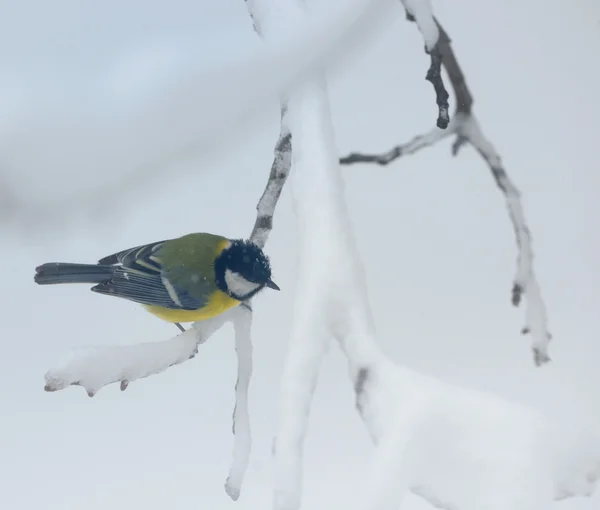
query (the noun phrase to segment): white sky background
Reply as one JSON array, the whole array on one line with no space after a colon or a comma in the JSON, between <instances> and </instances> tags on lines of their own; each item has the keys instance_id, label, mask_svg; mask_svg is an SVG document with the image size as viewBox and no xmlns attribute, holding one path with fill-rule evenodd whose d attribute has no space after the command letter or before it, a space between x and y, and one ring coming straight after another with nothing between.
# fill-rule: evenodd
<instances>
[{"instance_id":1,"label":"white sky background","mask_svg":"<svg viewBox=\"0 0 600 510\"><path fill-rule=\"evenodd\" d=\"M481 159L469 148L452 160L448 141L386 168L363 166L346 167L346 189L367 276L381 344L393 360L451 382L486 390L573 420L600 424L599 320L600 294L597 143L600 138L599 72L593 64L600 49L600 7L591 0L566 3L553 0L438 0L433 7L449 33L475 99L475 113L521 191L533 236L537 270L555 339L551 346L552 365L534 369L527 340L519 335L523 313L509 303L516 251L503 200ZM295 222L288 190L284 191L268 247L281 293L264 292L254 303L255 372L251 387L251 410L254 442L250 467L240 500L234 505L223 491L232 448L231 419L236 366L232 333L226 329L214 336L193 361L132 385L123 393L111 386L90 400L80 387L49 395L43 391L43 374L64 352L76 346L162 340L177 332L174 327L153 318L137 305L92 294L84 286L41 288L33 283L33 267L44 261L93 261L116 250L193 231L207 231L246 237L254 221L254 206L265 184L278 131L277 105L271 112L211 158L201 157L175 165L190 171L131 195L129 204L103 219L82 217L23 236L14 225L2 230L5 297L2 302L0 374L0 507L20 509L141 508L253 508L270 503L270 454L280 370L285 351L294 287ZM35 94L58 89L64 76L83 84L103 74L126 51L142 45L170 45L189 55L192 49L214 63L216 47L233 59L256 41L242 0L200 1L177 0L163 9L141 2L65 3L50 5L38 1L0 2L0 93L0 112L11 111L8 91ZM340 153L384 150L432 127L436 111L431 85L423 80L428 63L416 26L405 22L399 5L397 17L331 79L331 97ZM343 357L334 346L323 366L312 414L306 456L304 509L349 505L354 501L353 484L359 478L371 448L368 436L357 415ZM566 510L599 508L599 494L590 500L572 500L558 504ZM407 509L426 509L425 503L411 497Z\"/></svg>"}]
</instances>

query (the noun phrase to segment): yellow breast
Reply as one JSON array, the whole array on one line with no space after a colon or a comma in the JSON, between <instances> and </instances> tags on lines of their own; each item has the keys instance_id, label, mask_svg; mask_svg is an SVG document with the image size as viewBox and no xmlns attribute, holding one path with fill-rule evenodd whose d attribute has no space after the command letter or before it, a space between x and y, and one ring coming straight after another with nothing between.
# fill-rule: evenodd
<instances>
[{"instance_id":1,"label":"yellow breast","mask_svg":"<svg viewBox=\"0 0 600 510\"><path fill-rule=\"evenodd\" d=\"M230 308L241 303L227 294L217 290L211 297L207 303L203 308L196 310L189 310L171 309L153 305L143 305L149 312L162 319L168 322L177 323L195 322L214 317L224 312Z\"/></svg>"}]
</instances>

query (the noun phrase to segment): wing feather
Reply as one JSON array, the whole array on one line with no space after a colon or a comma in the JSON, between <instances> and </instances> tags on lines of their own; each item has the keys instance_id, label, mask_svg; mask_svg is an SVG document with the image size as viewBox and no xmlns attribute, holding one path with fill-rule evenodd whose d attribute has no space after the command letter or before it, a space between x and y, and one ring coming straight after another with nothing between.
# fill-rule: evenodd
<instances>
[{"instance_id":1,"label":"wing feather","mask_svg":"<svg viewBox=\"0 0 600 510\"><path fill-rule=\"evenodd\" d=\"M98 263L103 264L118 265L110 281L96 285L91 290L98 293L120 297L143 304L174 309L196 310L205 306L208 297L199 292L195 292L193 297L184 289L169 280L161 262L160 253L157 253L166 241L161 241L124 250L100 259Z\"/></svg>"}]
</instances>

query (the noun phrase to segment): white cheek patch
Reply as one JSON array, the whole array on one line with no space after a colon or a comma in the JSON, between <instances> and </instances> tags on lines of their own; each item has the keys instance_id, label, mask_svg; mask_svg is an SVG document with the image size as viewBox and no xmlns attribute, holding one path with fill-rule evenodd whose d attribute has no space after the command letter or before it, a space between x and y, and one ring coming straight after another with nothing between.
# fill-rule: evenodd
<instances>
[{"instance_id":1,"label":"white cheek patch","mask_svg":"<svg viewBox=\"0 0 600 510\"><path fill-rule=\"evenodd\" d=\"M225 281L228 288L231 294L235 296L244 296L249 294L255 290L260 287L260 284L250 282L238 273L230 270L226 268L225 275Z\"/></svg>"}]
</instances>

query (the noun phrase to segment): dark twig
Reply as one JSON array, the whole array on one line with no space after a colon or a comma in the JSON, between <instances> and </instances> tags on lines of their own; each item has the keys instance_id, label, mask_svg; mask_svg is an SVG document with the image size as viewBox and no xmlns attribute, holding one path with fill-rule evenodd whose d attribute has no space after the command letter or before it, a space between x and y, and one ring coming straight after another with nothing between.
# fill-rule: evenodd
<instances>
[{"instance_id":1,"label":"dark twig","mask_svg":"<svg viewBox=\"0 0 600 510\"><path fill-rule=\"evenodd\" d=\"M456 137L452 145L452 155L456 156L461 148L468 143L476 150L488 165L495 182L504 195L515 234L518 249L517 268L511 291L511 302L518 307L524 295L526 299L525 324L522 330L523 334L531 334L534 363L539 366L550 361L548 354L548 345L552 337L548 329L546 309L533 268L532 236L526 222L519 191L506 172L501 159L493 146L485 137L476 119L472 114L473 98L451 45L451 39L437 19L435 19L440 34L435 49L441 57L441 62L448 75L455 94L456 106L455 115L444 132L434 128L426 134L417 136L405 144L397 146L382 154L352 153L339 159L341 164L368 163L386 165L405 155L411 154L423 148L433 145L453 133ZM410 21L414 21L413 17L407 16ZM434 56L432 51L432 68Z\"/></svg>"},{"instance_id":2,"label":"dark twig","mask_svg":"<svg viewBox=\"0 0 600 510\"><path fill-rule=\"evenodd\" d=\"M425 134L416 136L405 144L396 146L384 153L379 154L359 153L351 153L344 157L340 158L339 162L344 165L348 165L356 163L374 163L385 166L391 163L401 156L412 154L425 147L430 146L452 134L452 129L442 130L435 128Z\"/></svg>"},{"instance_id":3,"label":"dark twig","mask_svg":"<svg viewBox=\"0 0 600 510\"><path fill-rule=\"evenodd\" d=\"M433 86L436 94L436 103L438 107L438 117L436 123L437 127L441 129L446 129L450 121L449 112L449 102L448 104L449 95L444 84L441 72L441 68L443 57L439 42L443 42L441 30L437 42L434 48L430 52L426 46L425 52L430 55L431 63L426 75L426 80L430 82ZM418 20L414 14L409 11L409 7L405 1L401 0L405 8L406 18L409 22L413 22L419 25L421 20Z\"/></svg>"},{"instance_id":4,"label":"dark twig","mask_svg":"<svg viewBox=\"0 0 600 510\"><path fill-rule=\"evenodd\" d=\"M442 58L440 53L436 48L431 53L431 64L426 76L426 80L432 83L436 94L436 103L438 106L438 118L436 124L439 129L446 129L449 123L449 105L448 101L449 95L444 85L441 73L441 68Z\"/></svg>"}]
</instances>

